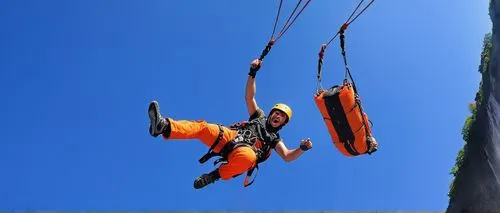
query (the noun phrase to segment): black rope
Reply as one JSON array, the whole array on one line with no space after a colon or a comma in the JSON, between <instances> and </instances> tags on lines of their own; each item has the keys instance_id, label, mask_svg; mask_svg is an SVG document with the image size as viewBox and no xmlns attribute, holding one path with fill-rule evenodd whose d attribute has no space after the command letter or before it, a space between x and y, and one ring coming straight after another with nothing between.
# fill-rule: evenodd
<instances>
[{"instance_id":1,"label":"black rope","mask_svg":"<svg viewBox=\"0 0 500 213\"><path fill-rule=\"evenodd\" d=\"M293 15L302 1L303 0L299 0L298 4L297 5L290 16L281 32L277 37L275 40L277 40L281 38L284 34L290 27L295 21L303 11L308 5L309 4L311 0L307 0L307 1L300 11L297 14L289 24L288 23L290 19Z\"/></svg>"},{"instance_id":2,"label":"black rope","mask_svg":"<svg viewBox=\"0 0 500 213\"><path fill-rule=\"evenodd\" d=\"M340 28L329 41L325 44L323 44L319 53L318 68L318 77L317 75L318 83L318 90L321 86L321 75L323 63L324 53L326 49L335 38L339 35L341 35L340 38L340 44L341 46L344 63L346 70L346 74L344 75L344 79L346 79L348 74L352 82L354 83L354 81L350 72L349 68L347 64L347 61L345 53L345 43L344 39L345 39L344 33L348 26L354 22L374 1L375 0L372 0L355 16L353 20L350 20L356 12L360 7L364 0L360 0L360 1L356 7L348 18ZM357 91L354 84L353 85L355 92L357 92Z\"/></svg>"},{"instance_id":3,"label":"black rope","mask_svg":"<svg viewBox=\"0 0 500 213\"><path fill-rule=\"evenodd\" d=\"M303 0L299 0L297 4L292 12L283 26L283 27L278 35L282 34L284 30L297 10L297 9L302 1Z\"/></svg>"},{"instance_id":4,"label":"black rope","mask_svg":"<svg viewBox=\"0 0 500 213\"><path fill-rule=\"evenodd\" d=\"M361 0L353 11L349 17L346 21L345 23L348 23L349 21L355 13L359 8L363 2L365 0ZM358 15L359 17L359 14Z\"/></svg>"},{"instance_id":5,"label":"black rope","mask_svg":"<svg viewBox=\"0 0 500 213\"><path fill-rule=\"evenodd\" d=\"M339 31L328 41L326 45L328 46L339 34L341 30L345 31L349 25L355 21L374 1L375 0L372 0L357 14L353 20L350 20L355 13L359 8L364 1L365 0L361 0L348 18L344 23Z\"/></svg>"},{"instance_id":6,"label":"black rope","mask_svg":"<svg viewBox=\"0 0 500 213\"><path fill-rule=\"evenodd\" d=\"M270 51L272 47L286 32L296 20L298 17L304 10L307 7L311 0L307 0L307 2L302 7L296 15L295 14L297 11L303 0L299 0L296 6L290 15L278 34L274 37L275 35L279 19L281 12L282 5L283 0L280 0L280 1L277 14L275 20L274 27L272 32L270 41L268 43L262 52L259 58L261 62L267 55Z\"/></svg>"},{"instance_id":7,"label":"black rope","mask_svg":"<svg viewBox=\"0 0 500 213\"><path fill-rule=\"evenodd\" d=\"M280 0L280 3L278 8L277 15L275 21L274 27L270 40L274 40L273 39L276 29L279 18L282 5L283 0Z\"/></svg>"},{"instance_id":8,"label":"black rope","mask_svg":"<svg viewBox=\"0 0 500 213\"><path fill-rule=\"evenodd\" d=\"M368 4L368 5L363 8L360 13L358 13L354 19L347 24L349 25L353 22L367 9L374 1L375 0L371 0ZM362 3L360 3L356 9L356 11L358 7L359 9L359 5ZM360 1L363 2L363 1L364 0Z\"/></svg>"}]
</instances>

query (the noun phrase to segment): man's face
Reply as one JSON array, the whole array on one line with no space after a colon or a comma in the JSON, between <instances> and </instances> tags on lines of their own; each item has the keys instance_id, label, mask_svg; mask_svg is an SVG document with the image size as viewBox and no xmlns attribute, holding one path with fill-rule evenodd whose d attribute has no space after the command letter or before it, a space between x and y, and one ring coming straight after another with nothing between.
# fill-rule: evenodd
<instances>
[{"instance_id":1,"label":"man's face","mask_svg":"<svg viewBox=\"0 0 500 213\"><path fill-rule=\"evenodd\" d=\"M270 116L270 123L272 127L276 128L280 126L285 123L287 116L285 113L279 110L274 110Z\"/></svg>"}]
</instances>

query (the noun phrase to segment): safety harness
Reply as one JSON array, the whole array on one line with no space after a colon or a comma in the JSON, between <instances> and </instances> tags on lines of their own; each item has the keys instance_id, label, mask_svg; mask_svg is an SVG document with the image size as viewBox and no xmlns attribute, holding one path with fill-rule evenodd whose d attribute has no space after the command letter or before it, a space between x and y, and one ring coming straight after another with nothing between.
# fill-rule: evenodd
<instances>
[{"instance_id":1,"label":"safety harness","mask_svg":"<svg viewBox=\"0 0 500 213\"><path fill-rule=\"evenodd\" d=\"M268 132L270 139L266 140L258 136L258 132L265 128L266 122L267 120L265 116L261 118L258 118L251 121L240 122L229 126L229 129L237 130L237 136L226 144L218 154L212 150L220 143L224 131L221 125L219 123L219 134L215 141L211 146L206 154L199 159L199 163L203 164L211 158L216 156L220 157L213 163L215 167L218 163L228 163L228 157L231 152L238 147L245 146L252 148L256 154L257 158L257 161L254 167L248 170L246 176L244 183L244 187L251 185L254 181L258 173L258 165L268 159L271 153L271 142L279 137L276 133ZM256 168L257 169L257 173L252 181L248 181ZM258 140L262 146L257 147ZM239 174L232 177L236 177L242 174Z\"/></svg>"}]
</instances>

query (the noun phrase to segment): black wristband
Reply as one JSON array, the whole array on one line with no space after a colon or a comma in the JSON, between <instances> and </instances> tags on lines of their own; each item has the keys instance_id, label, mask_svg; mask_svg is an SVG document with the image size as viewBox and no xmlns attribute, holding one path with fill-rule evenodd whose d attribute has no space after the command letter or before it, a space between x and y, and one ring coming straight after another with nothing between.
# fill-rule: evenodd
<instances>
[{"instance_id":1,"label":"black wristband","mask_svg":"<svg viewBox=\"0 0 500 213\"><path fill-rule=\"evenodd\" d=\"M309 149L306 145L302 144L304 145L300 145L300 149L304 151L310 150Z\"/></svg>"},{"instance_id":2,"label":"black wristband","mask_svg":"<svg viewBox=\"0 0 500 213\"><path fill-rule=\"evenodd\" d=\"M253 77L254 79L256 75L256 74L258 70L259 69L254 69L250 68L250 73L249 71L248 75Z\"/></svg>"}]
</instances>

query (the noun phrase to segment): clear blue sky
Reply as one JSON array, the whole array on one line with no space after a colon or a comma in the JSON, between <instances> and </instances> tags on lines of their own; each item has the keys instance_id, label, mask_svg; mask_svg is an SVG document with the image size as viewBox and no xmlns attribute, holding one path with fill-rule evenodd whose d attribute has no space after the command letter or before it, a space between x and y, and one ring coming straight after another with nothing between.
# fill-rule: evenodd
<instances>
[{"instance_id":1,"label":"clear blue sky","mask_svg":"<svg viewBox=\"0 0 500 213\"><path fill-rule=\"evenodd\" d=\"M148 136L147 103L156 98L165 114L176 119L204 119L211 122L228 124L248 118L243 95L250 61L261 53L271 33L278 1L251 0L241 1L141 1L118 0L98 1L28 1L0 0L0 113L1 121L0 166L0 209L93 210L438 210L444 210L448 202L447 193L457 152L462 145L461 129L468 113L467 104L473 100L480 81L478 70L483 37L491 28L486 1L376 1L348 30L346 37L349 62L366 110L374 124L373 130L381 149L372 156L345 158L334 147L312 97L316 84L317 54L321 44L327 41L353 9L357 1L313 1L283 38L273 47L257 77L257 103L267 111L275 102L285 102L293 108L293 121L280 133L289 148L296 148L302 138L311 137L314 148L296 161L287 164L275 154L262 165L255 183L249 188L242 188L244 176L196 191L192 186L195 177L214 168L210 163L200 165L197 160L208 150L199 140L166 141ZM344 73L337 39L327 50L323 78L325 87L340 83ZM296 1L285 1L284 18Z\"/></svg>"}]
</instances>

